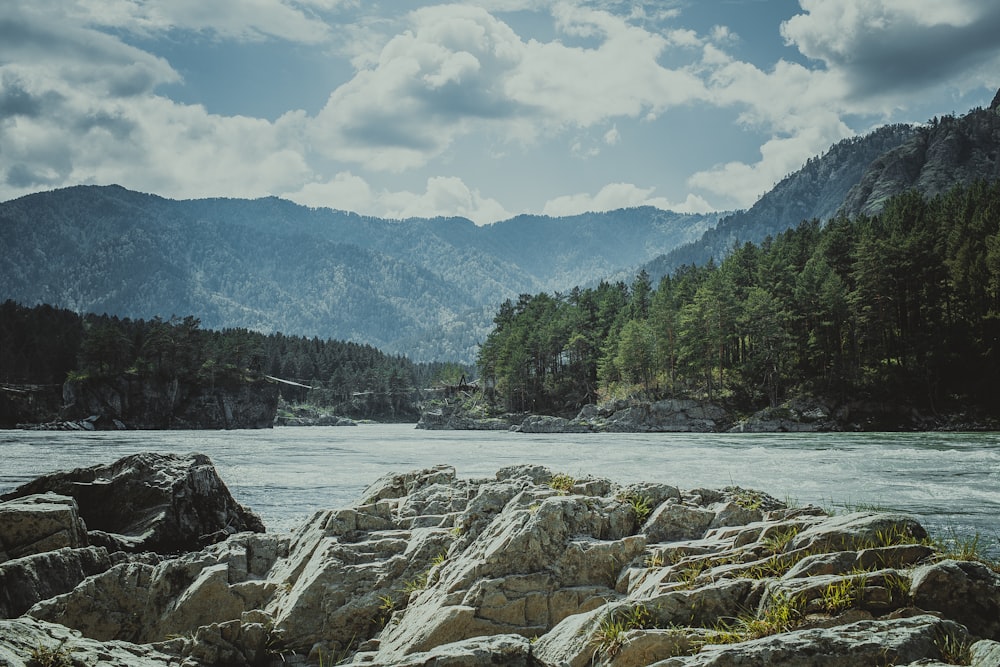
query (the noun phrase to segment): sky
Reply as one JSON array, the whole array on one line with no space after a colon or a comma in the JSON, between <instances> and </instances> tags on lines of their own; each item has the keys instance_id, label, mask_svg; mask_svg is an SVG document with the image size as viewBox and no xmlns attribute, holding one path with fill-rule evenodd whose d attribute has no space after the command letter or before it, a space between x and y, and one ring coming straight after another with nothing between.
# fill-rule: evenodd
<instances>
[{"instance_id":1,"label":"sky","mask_svg":"<svg viewBox=\"0 0 1000 667\"><path fill-rule=\"evenodd\" d=\"M279 196L302 204L388 218L463 216L483 225L524 213L558 216L644 205L687 213L747 208L778 181L838 141L891 122L917 122L990 104L1000 84L1000 3L995 0L484 0L446 4L408 0L8 0L0 4L0 200L77 184L114 184L175 199Z\"/></svg>"}]
</instances>

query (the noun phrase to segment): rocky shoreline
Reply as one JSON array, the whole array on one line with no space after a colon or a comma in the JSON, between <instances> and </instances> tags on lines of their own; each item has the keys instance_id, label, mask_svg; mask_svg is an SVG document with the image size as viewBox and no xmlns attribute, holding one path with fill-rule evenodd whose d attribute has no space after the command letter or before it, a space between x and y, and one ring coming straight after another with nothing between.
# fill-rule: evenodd
<instances>
[{"instance_id":1,"label":"rocky shoreline","mask_svg":"<svg viewBox=\"0 0 1000 667\"><path fill-rule=\"evenodd\" d=\"M707 432L752 433L878 431L967 431L1000 430L1000 424L993 418L960 414L927 416L908 406L887 406L858 402L839 405L831 401L809 397L801 397L743 416L719 403L686 399L668 399L653 401L638 399L621 399L597 405L585 405L574 418L524 413L485 416L481 408L471 411L458 401L440 403L422 413L416 428L431 430L506 430L525 433L594 433Z\"/></svg>"},{"instance_id":2,"label":"rocky shoreline","mask_svg":"<svg viewBox=\"0 0 1000 667\"><path fill-rule=\"evenodd\" d=\"M352 507L320 511L290 534L268 534L253 513L236 503L206 457L141 454L107 465L50 475L0 496L0 664L7 666L323 665L573 667L588 665L680 667L727 666L1000 665L1000 575L996 564L971 552L946 554L911 516L894 513L862 512L832 516L817 507L790 507L765 493L736 487L685 490L661 481L621 485L603 478L575 479L537 465L505 467L490 479L460 479L448 465L390 475L373 482Z\"/></svg>"}]
</instances>

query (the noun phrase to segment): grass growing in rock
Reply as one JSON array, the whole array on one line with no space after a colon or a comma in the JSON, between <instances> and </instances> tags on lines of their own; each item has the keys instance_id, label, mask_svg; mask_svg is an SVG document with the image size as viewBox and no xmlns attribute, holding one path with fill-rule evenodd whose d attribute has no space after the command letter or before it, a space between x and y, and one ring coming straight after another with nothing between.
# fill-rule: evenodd
<instances>
[{"instance_id":1,"label":"grass growing in rock","mask_svg":"<svg viewBox=\"0 0 1000 667\"><path fill-rule=\"evenodd\" d=\"M559 473L554 475L549 482L549 486L564 495L569 494L576 483L576 480L570 475L563 473Z\"/></svg>"},{"instance_id":2,"label":"grass growing in rock","mask_svg":"<svg viewBox=\"0 0 1000 667\"><path fill-rule=\"evenodd\" d=\"M635 493L628 493L618 497L619 502L626 504L633 510L638 524L642 524L651 514L653 510L652 500L647 496L640 495Z\"/></svg>"},{"instance_id":3,"label":"grass growing in rock","mask_svg":"<svg viewBox=\"0 0 1000 667\"><path fill-rule=\"evenodd\" d=\"M73 662L72 658L67 650L61 646L54 649L39 645L31 651L28 667L73 667Z\"/></svg>"},{"instance_id":4,"label":"grass growing in rock","mask_svg":"<svg viewBox=\"0 0 1000 667\"><path fill-rule=\"evenodd\" d=\"M967 636L963 636L947 630L943 630L938 632L934 639L934 643L941 655L941 659L948 664L957 665L970 665L972 662L972 643Z\"/></svg>"},{"instance_id":5,"label":"grass growing in rock","mask_svg":"<svg viewBox=\"0 0 1000 667\"><path fill-rule=\"evenodd\" d=\"M777 595L767 607L755 614L748 613L740 616L729 623L722 623L706 636L705 644L722 644L737 643L765 637L794 630L802 623L804 602L799 596Z\"/></svg>"},{"instance_id":6,"label":"grass growing in rock","mask_svg":"<svg viewBox=\"0 0 1000 667\"><path fill-rule=\"evenodd\" d=\"M648 629L652 620L652 614L646 606L638 604L625 611L618 613L611 611L601 619L593 640L596 645L595 654L600 654L609 659L618 654L626 642L628 632L637 629Z\"/></svg>"},{"instance_id":7,"label":"grass growing in rock","mask_svg":"<svg viewBox=\"0 0 1000 667\"><path fill-rule=\"evenodd\" d=\"M828 614L838 614L856 606L863 600L865 584L863 577L850 577L840 581L831 583L823 589L820 601L822 607Z\"/></svg>"}]
</instances>

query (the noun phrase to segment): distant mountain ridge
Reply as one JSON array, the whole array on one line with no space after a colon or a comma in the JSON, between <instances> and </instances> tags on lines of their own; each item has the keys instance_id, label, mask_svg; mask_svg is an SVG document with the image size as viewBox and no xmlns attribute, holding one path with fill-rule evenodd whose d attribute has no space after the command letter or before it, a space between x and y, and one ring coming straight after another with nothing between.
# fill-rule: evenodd
<instances>
[{"instance_id":1,"label":"distant mountain ridge","mask_svg":"<svg viewBox=\"0 0 1000 667\"><path fill-rule=\"evenodd\" d=\"M897 124L884 126L864 136L850 138L837 143L821 156L810 160L801 169L788 175L749 209L727 216L695 242L681 246L651 261L644 268L654 277L665 275L686 264L702 264L711 258L720 259L737 243L760 242L806 220L817 219L824 222L838 215L877 214L888 199L911 189L930 197L941 194L958 185L967 185L976 180L1000 179L1000 95L999 91L988 109L977 108L960 117L947 116L922 125Z\"/></svg>"},{"instance_id":2,"label":"distant mountain ridge","mask_svg":"<svg viewBox=\"0 0 1000 667\"><path fill-rule=\"evenodd\" d=\"M254 200L216 199L177 201L112 186L79 186L26 196L0 205L0 240L7 256L0 272L0 299L13 299L28 305L46 303L79 311L141 317L195 314L206 328L238 327L369 343L388 351L404 352L416 360L453 359L471 361L499 303L518 294L569 289L596 276L638 265L699 235L716 223L718 216L677 214L648 207L560 218L522 216L481 228L462 218L387 220L327 209L313 209L276 198Z\"/></svg>"},{"instance_id":3,"label":"distant mountain ridge","mask_svg":"<svg viewBox=\"0 0 1000 667\"><path fill-rule=\"evenodd\" d=\"M643 207L557 218L527 214L480 228L465 218L387 220L334 210L309 208L279 198L172 200L115 186L79 186L30 195L0 204L0 242L6 254L0 269L0 298L131 317L196 315L206 328L238 327L368 343L390 352L405 353L416 361L447 360L472 361L501 301L526 293L565 291L604 279L629 280L643 267L655 280L681 266L723 257L736 243L760 242L806 220L877 213L887 198L913 188L931 196L978 179L1000 179L1000 91L990 107L916 126L894 124L837 144L785 178L747 210L731 214L693 215Z\"/></svg>"}]
</instances>

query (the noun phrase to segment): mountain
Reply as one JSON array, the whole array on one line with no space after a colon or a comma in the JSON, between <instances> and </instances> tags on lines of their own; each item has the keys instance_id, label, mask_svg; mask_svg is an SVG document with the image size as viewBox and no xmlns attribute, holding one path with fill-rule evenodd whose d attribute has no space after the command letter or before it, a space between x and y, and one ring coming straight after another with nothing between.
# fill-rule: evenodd
<instances>
[{"instance_id":1,"label":"mountain","mask_svg":"<svg viewBox=\"0 0 1000 667\"><path fill-rule=\"evenodd\" d=\"M0 271L0 299L12 299L27 305L45 303L78 311L147 318L194 314L206 328L237 327L367 343L420 360L447 359L471 362L499 303L521 293L563 290L624 268L634 269L655 256L696 238L717 222L718 215L683 215L647 207L561 218L522 216L480 228L463 218L386 220L328 209L309 208L276 198L175 201L114 186L79 186L26 196L0 205L0 241L6 252Z\"/></svg>"},{"instance_id":2,"label":"mountain","mask_svg":"<svg viewBox=\"0 0 1000 667\"><path fill-rule=\"evenodd\" d=\"M750 208L727 216L695 242L681 246L655 259L644 268L655 278L671 273L680 266L690 264L703 264L711 258L718 260L725 256L735 244L749 241L757 243L768 237L795 226L804 220L818 219L825 220L836 215L849 191L860 181L867 167L875 160L909 140L917 131L915 127L901 123L882 127L865 136L846 139L834 145L822 156L812 158L800 169L785 177Z\"/></svg>"},{"instance_id":3,"label":"mountain","mask_svg":"<svg viewBox=\"0 0 1000 667\"><path fill-rule=\"evenodd\" d=\"M929 198L941 194L958 185L967 185L977 180L1000 179L1000 95L999 91L989 109L974 109L962 117L947 116L922 125L891 125L882 127L864 136L848 139L835 144L822 156L809 160L805 166L785 178L747 210L727 216L695 242L679 247L652 261L644 268L654 277L665 275L685 264L702 264L710 258L721 259L734 245L748 241L758 243L806 220L816 219L824 222L842 213L848 216L877 214L891 197L915 189Z\"/></svg>"}]
</instances>

